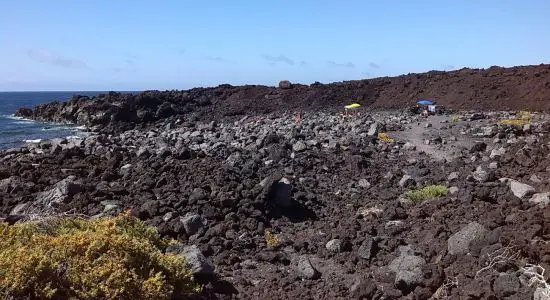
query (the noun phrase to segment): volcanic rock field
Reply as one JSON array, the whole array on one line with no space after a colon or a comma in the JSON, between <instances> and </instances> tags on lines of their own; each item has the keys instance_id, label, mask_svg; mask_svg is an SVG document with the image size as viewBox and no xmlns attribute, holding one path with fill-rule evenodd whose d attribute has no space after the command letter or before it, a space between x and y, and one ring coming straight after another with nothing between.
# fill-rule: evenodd
<instances>
[{"instance_id":1,"label":"volcanic rock field","mask_svg":"<svg viewBox=\"0 0 550 300\"><path fill-rule=\"evenodd\" d=\"M18 115L31 119L87 126L83 137L43 141L0 152L0 216L9 219L51 210L97 217L127 211L156 227L162 235L177 239L187 246L184 253L203 287L199 299L550 299L546 270L550 269L550 114L550 65L507 68L467 69L328 84L235 87L228 85L184 91L149 91L134 95L113 92L93 98L77 97L66 103L55 102L18 110ZM448 108L449 112L423 118L406 110L419 99L432 99ZM353 102L363 105L354 114L342 117L343 105ZM436 187L444 191L435 195L421 192Z\"/></svg>"}]
</instances>

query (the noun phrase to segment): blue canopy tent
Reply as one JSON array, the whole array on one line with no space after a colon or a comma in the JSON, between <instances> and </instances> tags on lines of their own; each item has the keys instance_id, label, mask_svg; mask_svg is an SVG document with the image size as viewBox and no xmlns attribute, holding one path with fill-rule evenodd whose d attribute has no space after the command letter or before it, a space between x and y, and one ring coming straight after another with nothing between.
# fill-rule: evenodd
<instances>
[{"instance_id":1,"label":"blue canopy tent","mask_svg":"<svg viewBox=\"0 0 550 300\"><path fill-rule=\"evenodd\" d=\"M433 105L433 101L431 100L419 100L418 99L417 104L422 105Z\"/></svg>"}]
</instances>

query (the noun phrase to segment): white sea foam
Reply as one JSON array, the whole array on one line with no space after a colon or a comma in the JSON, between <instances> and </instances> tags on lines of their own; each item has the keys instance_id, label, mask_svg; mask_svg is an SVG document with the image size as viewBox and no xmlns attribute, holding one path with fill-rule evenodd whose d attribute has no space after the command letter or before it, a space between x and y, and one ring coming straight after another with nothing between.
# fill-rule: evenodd
<instances>
[{"instance_id":1,"label":"white sea foam","mask_svg":"<svg viewBox=\"0 0 550 300\"><path fill-rule=\"evenodd\" d=\"M18 120L20 121L15 121L11 123L18 124L22 124L20 125L27 124L31 124L35 123L34 121L30 120Z\"/></svg>"},{"instance_id":2,"label":"white sea foam","mask_svg":"<svg viewBox=\"0 0 550 300\"><path fill-rule=\"evenodd\" d=\"M89 129L85 126L77 126L70 124L59 123L39 121L16 116L12 114L0 114L0 118L13 128L11 131L5 130L0 131L0 149L6 148L12 145L23 144L31 145L40 143L57 137L61 137L67 135L65 138L70 139L84 139L87 135L85 130Z\"/></svg>"},{"instance_id":3,"label":"white sea foam","mask_svg":"<svg viewBox=\"0 0 550 300\"><path fill-rule=\"evenodd\" d=\"M44 127L40 130L45 131L54 131L69 130L73 129L73 127L65 126L55 126L55 125L51 127Z\"/></svg>"},{"instance_id":4,"label":"white sea foam","mask_svg":"<svg viewBox=\"0 0 550 300\"><path fill-rule=\"evenodd\" d=\"M12 114L10 115L0 115L0 117L7 118L5 119L20 120L26 120L31 121L33 120L24 119L26 118L16 116Z\"/></svg>"},{"instance_id":5,"label":"white sea foam","mask_svg":"<svg viewBox=\"0 0 550 300\"><path fill-rule=\"evenodd\" d=\"M25 143L39 143L43 140L41 139L31 139L27 140L24 140Z\"/></svg>"},{"instance_id":6,"label":"white sea foam","mask_svg":"<svg viewBox=\"0 0 550 300\"><path fill-rule=\"evenodd\" d=\"M35 121L30 119L26 119L22 117L17 117L14 115L4 115L1 117L7 118L5 119L18 120L23 120L31 122L35 122Z\"/></svg>"}]
</instances>

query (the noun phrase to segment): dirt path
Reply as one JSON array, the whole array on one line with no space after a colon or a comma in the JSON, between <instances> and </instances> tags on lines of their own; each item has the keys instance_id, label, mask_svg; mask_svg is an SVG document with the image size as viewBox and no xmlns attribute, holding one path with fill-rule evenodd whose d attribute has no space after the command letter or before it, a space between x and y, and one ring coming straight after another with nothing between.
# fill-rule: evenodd
<instances>
[{"instance_id":1,"label":"dirt path","mask_svg":"<svg viewBox=\"0 0 550 300\"><path fill-rule=\"evenodd\" d=\"M391 136L399 140L407 142L415 146L417 150L425 153L433 157L437 160L442 160L450 161L456 158L460 155L461 149L469 149L477 140L468 135L461 134L461 128L466 122L463 121L451 122L451 116L445 115L430 116L426 119L419 117L417 122L410 123L408 130L400 132L390 132ZM441 137L441 141L437 140ZM427 143L428 139L431 142Z\"/></svg>"}]
</instances>

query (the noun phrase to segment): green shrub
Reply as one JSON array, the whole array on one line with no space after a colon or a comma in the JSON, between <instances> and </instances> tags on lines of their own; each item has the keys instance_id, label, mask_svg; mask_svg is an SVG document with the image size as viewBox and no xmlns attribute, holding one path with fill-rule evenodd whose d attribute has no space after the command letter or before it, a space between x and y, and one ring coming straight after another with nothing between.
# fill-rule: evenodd
<instances>
[{"instance_id":1,"label":"green shrub","mask_svg":"<svg viewBox=\"0 0 550 300\"><path fill-rule=\"evenodd\" d=\"M446 186L440 185L431 185L421 188L423 189L411 190L407 191L403 196L407 199L414 201L421 201L438 198L447 194L448 190Z\"/></svg>"},{"instance_id":2,"label":"green shrub","mask_svg":"<svg viewBox=\"0 0 550 300\"><path fill-rule=\"evenodd\" d=\"M169 299L173 297L180 299L198 291L198 285L193 282L192 275L183 258L174 254L166 254L161 251L172 242L161 238L155 229L144 224L139 220L126 214L111 218L86 219L61 217L42 222L24 222L9 226L4 223L0 224L2 235L0 239L0 294L3 298L56 299Z\"/></svg>"}]
</instances>

